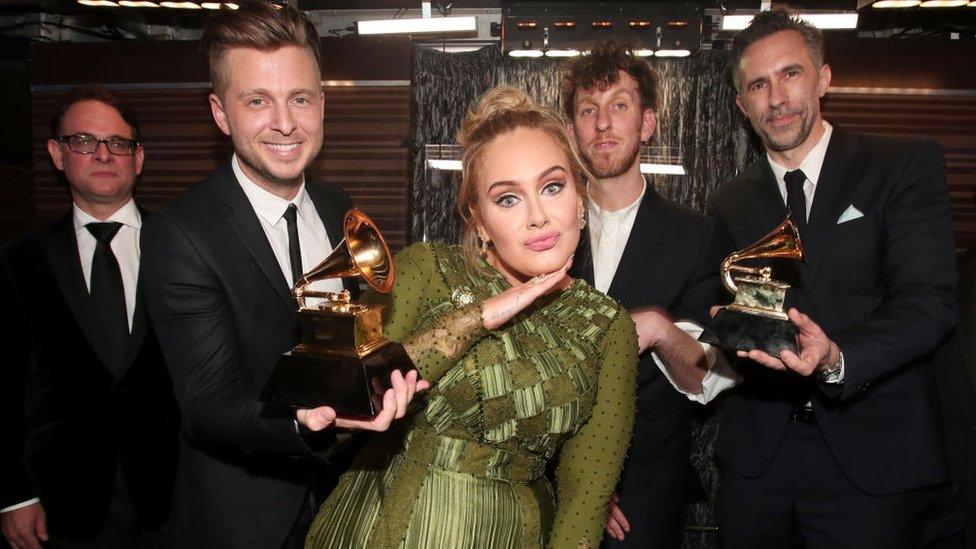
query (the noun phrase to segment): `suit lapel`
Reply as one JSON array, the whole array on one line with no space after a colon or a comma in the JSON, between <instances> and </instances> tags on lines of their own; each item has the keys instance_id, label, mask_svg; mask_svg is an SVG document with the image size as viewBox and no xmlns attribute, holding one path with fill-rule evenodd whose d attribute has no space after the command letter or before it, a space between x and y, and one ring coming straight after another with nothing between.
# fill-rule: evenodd
<instances>
[{"instance_id":1,"label":"suit lapel","mask_svg":"<svg viewBox=\"0 0 976 549\"><path fill-rule=\"evenodd\" d=\"M238 236L264 275L275 293L289 312L294 312L297 307L291 296L290 288L280 267L265 233L249 201L238 183L229 164L222 167L217 175L217 189L221 199L226 207L226 219Z\"/></svg>"},{"instance_id":2,"label":"suit lapel","mask_svg":"<svg viewBox=\"0 0 976 549\"><path fill-rule=\"evenodd\" d=\"M609 287L607 294L618 299L626 289L649 287L654 282L645 279L647 272L643 269L634 268L634 266L645 265L654 260L655 256L653 250L665 229L660 209L662 199L651 184L646 184L645 194L638 208L633 225L616 271Z\"/></svg>"},{"instance_id":3,"label":"suit lapel","mask_svg":"<svg viewBox=\"0 0 976 549\"><path fill-rule=\"evenodd\" d=\"M830 140L818 181L803 243L808 271L807 285L811 285L823 261L823 255L831 250L831 234L836 227L836 221L849 205L855 182L862 165L859 143L835 126Z\"/></svg>"},{"instance_id":4,"label":"suit lapel","mask_svg":"<svg viewBox=\"0 0 976 549\"><path fill-rule=\"evenodd\" d=\"M752 210L758 229L757 239L763 236L783 222L786 217L786 207L774 175L769 165L768 160L764 157L752 168L747 176L750 182L747 188L749 195L746 203L752 205Z\"/></svg>"},{"instance_id":5,"label":"suit lapel","mask_svg":"<svg viewBox=\"0 0 976 549\"><path fill-rule=\"evenodd\" d=\"M73 215L71 211L53 225L49 231L43 233L40 240L42 248L62 294L77 324L102 365L107 363L102 351L92 342L99 341L97 334L93 331L94 325L89 319L87 299L88 293L81 265L73 221Z\"/></svg>"}]
</instances>

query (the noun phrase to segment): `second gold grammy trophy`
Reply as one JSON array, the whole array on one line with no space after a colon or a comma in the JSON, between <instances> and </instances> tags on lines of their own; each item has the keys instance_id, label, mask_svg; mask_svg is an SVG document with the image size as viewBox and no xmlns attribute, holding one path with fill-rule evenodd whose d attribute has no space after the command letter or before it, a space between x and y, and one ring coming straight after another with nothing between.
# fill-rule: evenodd
<instances>
[{"instance_id":1,"label":"second gold grammy trophy","mask_svg":"<svg viewBox=\"0 0 976 549\"><path fill-rule=\"evenodd\" d=\"M747 350L758 349L777 357L782 350L797 351L796 340L797 331L784 310L786 294L789 284L772 279L772 270L770 266L755 267L740 265L744 261L769 259L803 260L803 250L798 231L791 218L787 217L785 221L762 238L748 247L732 254L723 261L720 272L723 283L728 290L735 295L733 303L720 310L712 319L699 340L731 350ZM746 275L732 277L733 271Z\"/></svg>"},{"instance_id":2,"label":"second gold grammy trophy","mask_svg":"<svg viewBox=\"0 0 976 549\"><path fill-rule=\"evenodd\" d=\"M340 415L371 417L380 411L382 394L389 387L392 370L398 369L405 373L412 368L412 364L400 345L390 345L382 330L382 306L354 302L348 290L333 292L312 290L311 286L315 281L341 277L358 277L376 291L384 293L391 291L395 277L392 256L380 232L374 223L359 210L351 209L345 214L343 225L344 240L326 259L299 279L291 293L298 304L298 344L281 358L262 392L262 401L274 406L315 407L325 405L333 407Z\"/></svg>"}]
</instances>

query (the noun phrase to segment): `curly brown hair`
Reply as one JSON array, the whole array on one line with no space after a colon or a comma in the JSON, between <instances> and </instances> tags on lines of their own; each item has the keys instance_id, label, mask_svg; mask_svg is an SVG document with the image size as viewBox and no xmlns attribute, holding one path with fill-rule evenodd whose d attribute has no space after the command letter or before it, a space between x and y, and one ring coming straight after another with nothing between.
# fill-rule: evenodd
<instances>
[{"instance_id":1,"label":"curly brown hair","mask_svg":"<svg viewBox=\"0 0 976 549\"><path fill-rule=\"evenodd\" d=\"M658 107L658 75L647 61L635 55L636 45L618 40L608 40L597 44L587 54L574 58L564 66L561 81L561 105L564 113L570 121L574 119L575 100L578 90L585 89L610 87L619 81L619 71L623 71L637 82L641 101L641 110L649 108L657 112Z\"/></svg>"}]
</instances>

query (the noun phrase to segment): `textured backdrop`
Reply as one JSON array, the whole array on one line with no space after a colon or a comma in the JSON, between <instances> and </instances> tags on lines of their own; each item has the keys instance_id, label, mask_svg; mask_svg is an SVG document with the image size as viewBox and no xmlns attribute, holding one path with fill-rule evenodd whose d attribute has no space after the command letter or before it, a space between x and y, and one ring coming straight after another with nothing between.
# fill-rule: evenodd
<instances>
[{"instance_id":1,"label":"textured backdrop","mask_svg":"<svg viewBox=\"0 0 976 549\"><path fill-rule=\"evenodd\" d=\"M486 91L497 84L509 84L523 90L540 102L558 108L558 71L563 61L551 59L503 59L497 47L488 47L475 52L447 53L427 48L416 48L414 54L412 95L413 161L413 184L411 190L411 237L413 241L432 240L456 241L460 222L456 210L456 193L460 173L426 168L423 151L426 144L456 144L456 135L467 110ZM660 75L661 83L657 130L651 144L681 155L687 176L653 175L652 182L665 197L702 211L709 192L728 180L757 157L759 148L734 104L735 93L728 75L726 51L703 51L687 58L649 59ZM715 469L712 460L712 446L719 416L713 406L697 409L698 420L694 437L693 462L709 495L707 499L693 506L687 521L686 547L711 547L715 545L714 526L711 503L714 497Z\"/></svg>"}]
</instances>

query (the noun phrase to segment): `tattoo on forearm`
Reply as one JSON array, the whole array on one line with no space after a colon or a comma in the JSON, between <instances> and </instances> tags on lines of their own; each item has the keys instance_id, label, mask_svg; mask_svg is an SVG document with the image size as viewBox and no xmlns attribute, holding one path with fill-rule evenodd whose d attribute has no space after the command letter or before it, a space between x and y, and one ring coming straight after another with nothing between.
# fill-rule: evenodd
<instances>
[{"instance_id":1,"label":"tattoo on forearm","mask_svg":"<svg viewBox=\"0 0 976 549\"><path fill-rule=\"evenodd\" d=\"M501 318L506 318L511 317L518 308L520 300L520 295L516 295L515 301L514 305L505 309L498 311L493 312L490 317L493 320L497 320Z\"/></svg>"}]
</instances>

